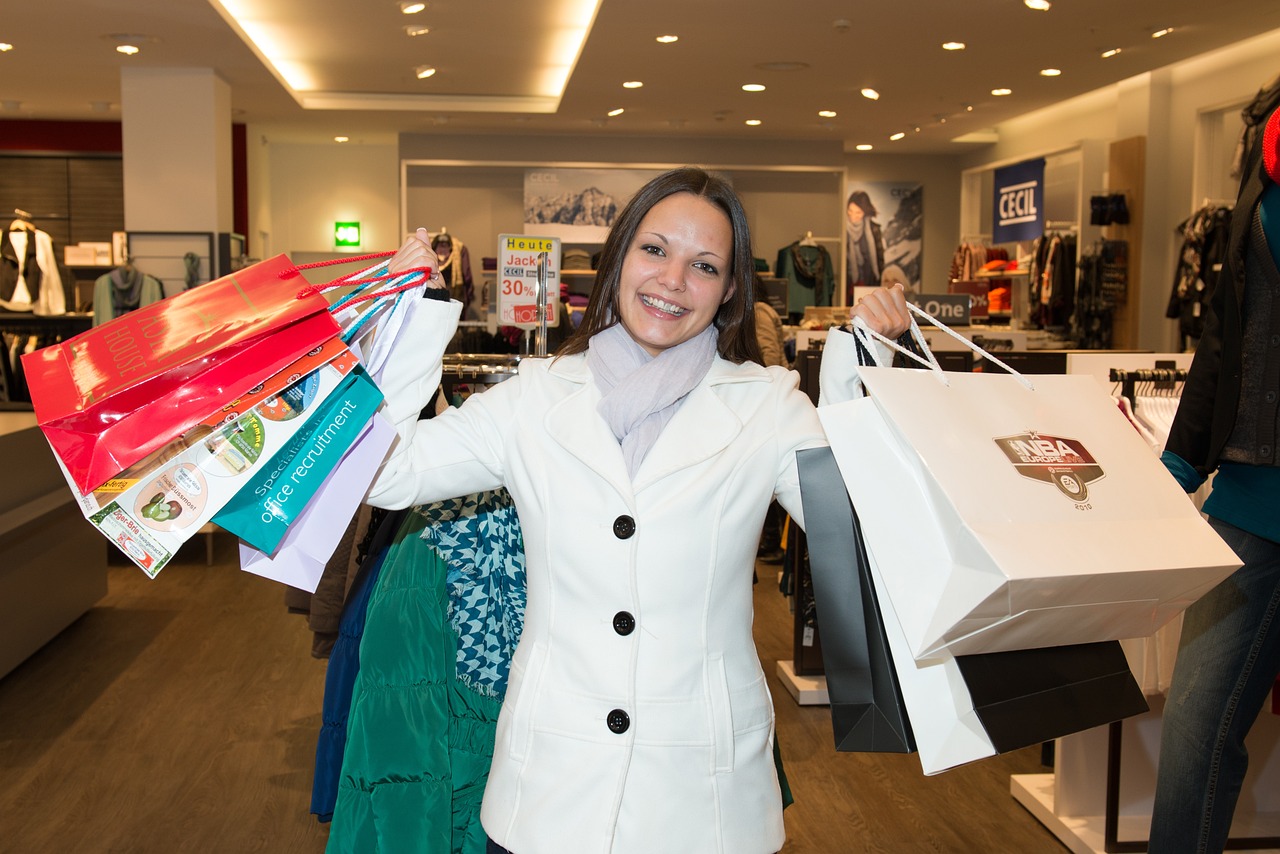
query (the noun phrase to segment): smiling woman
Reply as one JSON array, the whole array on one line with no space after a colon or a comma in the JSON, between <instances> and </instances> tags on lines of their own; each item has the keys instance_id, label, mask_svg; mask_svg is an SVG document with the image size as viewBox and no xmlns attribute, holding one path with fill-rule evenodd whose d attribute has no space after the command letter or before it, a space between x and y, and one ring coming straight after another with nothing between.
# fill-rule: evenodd
<instances>
[{"instance_id":1,"label":"smiling woman","mask_svg":"<svg viewBox=\"0 0 1280 854\"><path fill-rule=\"evenodd\" d=\"M402 438L369 492L368 503L392 509L505 486L516 507L524 536L527 594L524 630L513 656L480 818L497 849L523 854L683 851L773 854L783 845L782 797L774 757L772 703L752 637L752 574L761 528L773 497L803 526L795 452L827 443L815 410L793 371L760 365L754 330L753 269L749 232L741 204L726 180L688 167L660 175L642 188L621 213L603 247L597 285L580 329L552 359L524 359L517 376L427 421L416 418L439 379L440 355L457 319L459 304L425 299L399 338L379 385ZM908 323L901 288L884 288L855 312L879 331L897 336ZM414 238L397 257L402 268L416 265L431 249Z\"/></svg>"}]
</instances>

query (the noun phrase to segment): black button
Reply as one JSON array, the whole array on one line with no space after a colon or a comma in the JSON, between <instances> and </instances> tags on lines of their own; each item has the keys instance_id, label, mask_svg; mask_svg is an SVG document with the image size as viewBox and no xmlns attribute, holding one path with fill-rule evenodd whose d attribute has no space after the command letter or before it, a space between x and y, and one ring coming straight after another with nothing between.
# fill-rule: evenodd
<instances>
[{"instance_id":1,"label":"black button","mask_svg":"<svg viewBox=\"0 0 1280 854\"><path fill-rule=\"evenodd\" d=\"M1272 403L1276 401L1277 394L1273 391L1268 391L1265 395L1265 402Z\"/></svg>"},{"instance_id":2,"label":"black button","mask_svg":"<svg viewBox=\"0 0 1280 854\"><path fill-rule=\"evenodd\" d=\"M624 711L620 709L615 709L610 711L607 717L607 724L609 729L616 734L623 734L629 729L630 721L629 715Z\"/></svg>"},{"instance_id":3,"label":"black button","mask_svg":"<svg viewBox=\"0 0 1280 854\"><path fill-rule=\"evenodd\" d=\"M616 633L623 636L631 634L635 628L636 622L632 614L625 611L620 611L613 617L613 627Z\"/></svg>"},{"instance_id":4,"label":"black button","mask_svg":"<svg viewBox=\"0 0 1280 854\"><path fill-rule=\"evenodd\" d=\"M1259 449L1260 454L1263 456L1270 456L1272 452L1271 446L1267 445L1262 445Z\"/></svg>"},{"instance_id":5,"label":"black button","mask_svg":"<svg viewBox=\"0 0 1280 854\"><path fill-rule=\"evenodd\" d=\"M613 522L613 531L616 537L620 539L629 539L634 533L636 528L634 519L627 515L621 515Z\"/></svg>"},{"instance_id":6,"label":"black button","mask_svg":"<svg viewBox=\"0 0 1280 854\"><path fill-rule=\"evenodd\" d=\"M1273 346L1280 346L1280 335L1272 335L1270 338L1270 344Z\"/></svg>"}]
</instances>

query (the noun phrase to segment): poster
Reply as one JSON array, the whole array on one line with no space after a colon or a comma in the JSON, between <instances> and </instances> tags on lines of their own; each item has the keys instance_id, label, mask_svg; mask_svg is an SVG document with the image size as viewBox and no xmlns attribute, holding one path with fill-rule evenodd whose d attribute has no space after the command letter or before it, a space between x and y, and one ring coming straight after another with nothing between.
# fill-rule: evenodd
<instances>
[{"instance_id":1,"label":"poster","mask_svg":"<svg viewBox=\"0 0 1280 854\"><path fill-rule=\"evenodd\" d=\"M632 196L648 181L661 173L653 170L611 169L528 169L524 174L524 230L526 234L560 238L565 243L602 244L615 219Z\"/></svg>"},{"instance_id":2,"label":"poster","mask_svg":"<svg viewBox=\"0 0 1280 854\"><path fill-rule=\"evenodd\" d=\"M845 306L854 304L854 288L900 281L911 295L921 293L923 226L923 189L921 184L913 182L878 182L852 181L846 187L844 207Z\"/></svg>"},{"instance_id":3,"label":"poster","mask_svg":"<svg viewBox=\"0 0 1280 854\"><path fill-rule=\"evenodd\" d=\"M1045 158L1038 158L994 170L993 226L992 243L998 244L1033 240L1043 235L1044 229L1043 211Z\"/></svg>"}]
</instances>

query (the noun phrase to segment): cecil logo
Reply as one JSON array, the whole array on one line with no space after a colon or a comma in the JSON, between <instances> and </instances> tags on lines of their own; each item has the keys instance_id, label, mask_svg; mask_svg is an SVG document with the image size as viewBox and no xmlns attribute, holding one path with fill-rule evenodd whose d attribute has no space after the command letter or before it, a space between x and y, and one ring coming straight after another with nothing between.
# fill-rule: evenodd
<instances>
[{"instance_id":1,"label":"cecil logo","mask_svg":"<svg viewBox=\"0 0 1280 854\"><path fill-rule=\"evenodd\" d=\"M993 439L1022 476L1052 484L1073 501L1080 503L1087 501L1087 484L1102 478L1105 472L1078 440L1035 433L1024 434Z\"/></svg>"}]
</instances>

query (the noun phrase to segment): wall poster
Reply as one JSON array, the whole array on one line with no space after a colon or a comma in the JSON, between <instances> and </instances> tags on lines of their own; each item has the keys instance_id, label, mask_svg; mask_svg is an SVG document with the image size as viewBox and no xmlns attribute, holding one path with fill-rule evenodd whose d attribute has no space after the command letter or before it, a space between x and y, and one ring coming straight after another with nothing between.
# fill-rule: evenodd
<instances>
[{"instance_id":1,"label":"wall poster","mask_svg":"<svg viewBox=\"0 0 1280 854\"><path fill-rule=\"evenodd\" d=\"M526 170L524 180L524 233L559 238L566 243L603 243L615 219L632 196L648 181L661 173L653 170L615 169L566 169L545 168Z\"/></svg>"},{"instance_id":2,"label":"wall poster","mask_svg":"<svg viewBox=\"0 0 1280 854\"><path fill-rule=\"evenodd\" d=\"M845 305L855 304L854 288L901 282L910 296L921 293L923 226L923 188L921 183L850 181L846 188L844 207Z\"/></svg>"}]
</instances>

